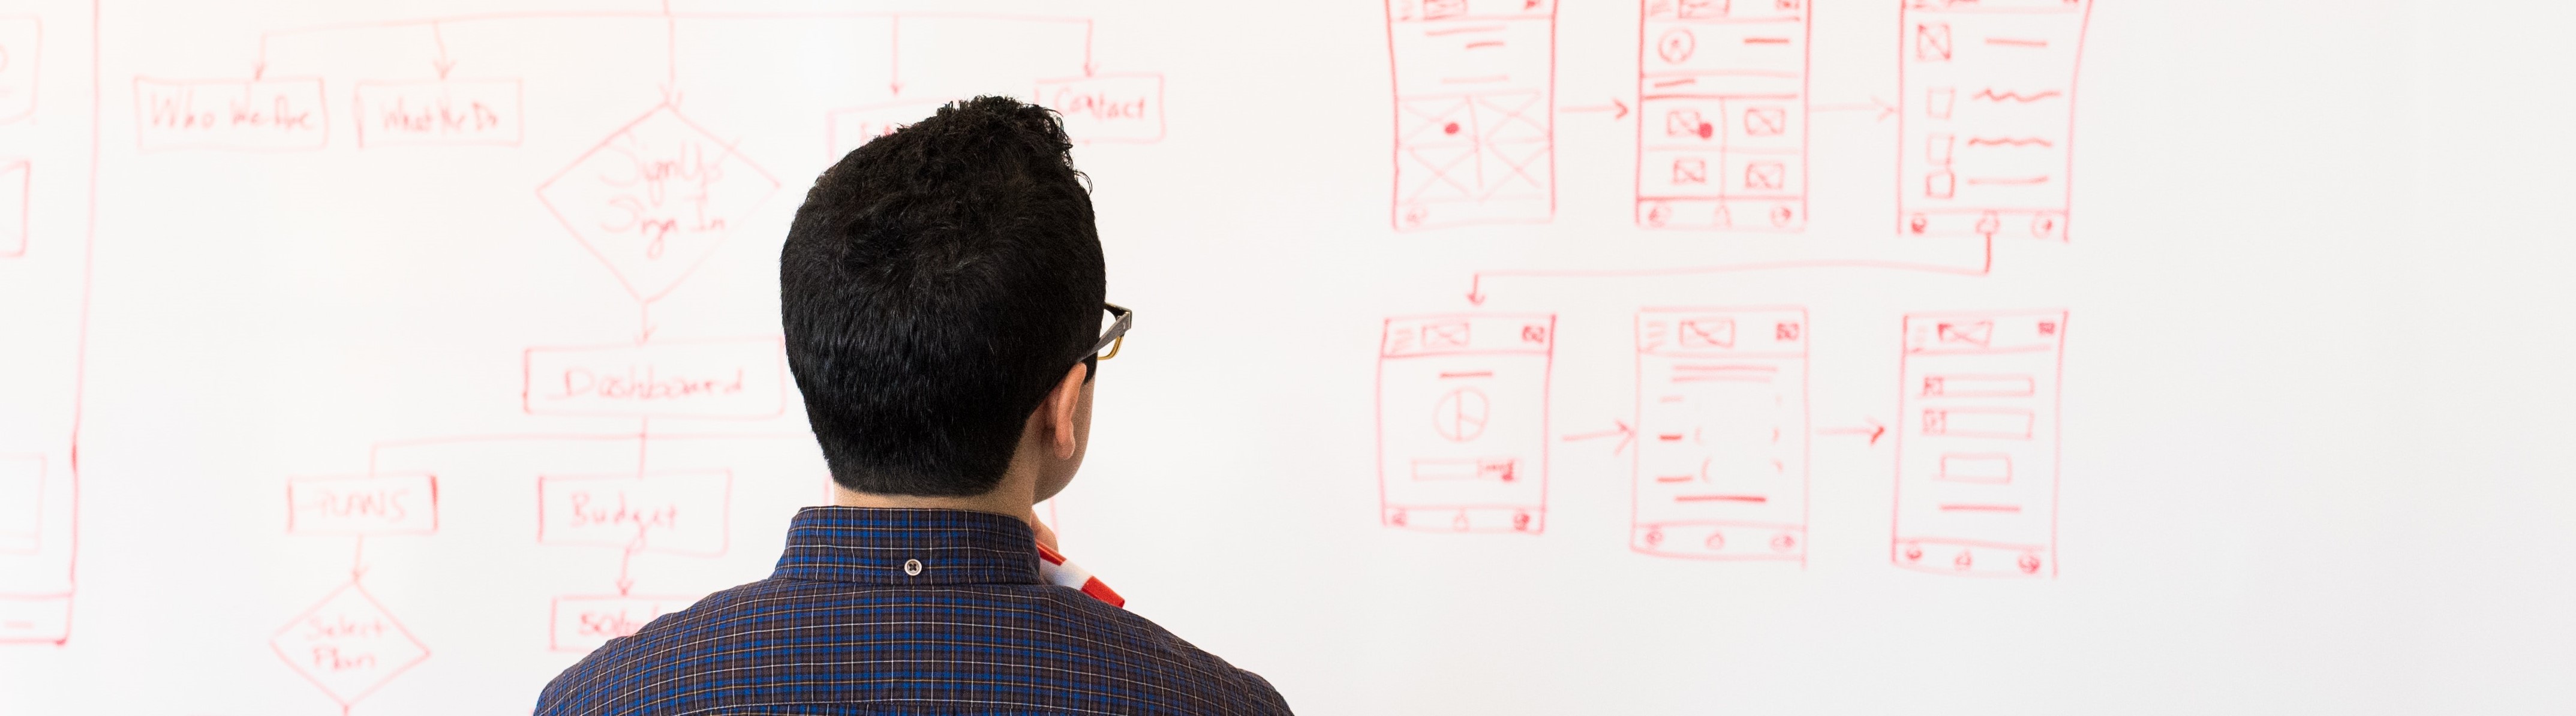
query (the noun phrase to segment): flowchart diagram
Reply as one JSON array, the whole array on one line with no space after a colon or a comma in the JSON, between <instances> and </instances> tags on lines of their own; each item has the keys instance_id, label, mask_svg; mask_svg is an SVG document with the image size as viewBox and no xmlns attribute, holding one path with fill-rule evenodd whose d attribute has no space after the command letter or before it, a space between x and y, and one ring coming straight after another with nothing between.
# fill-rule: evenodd
<instances>
[{"instance_id":1,"label":"flowchart diagram","mask_svg":"<svg viewBox=\"0 0 2576 716\"><path fill-rule=\"evenodd\" d=\"M531 127L549 120L528 97L559 89L449 52L459 37L532 22L659 37L662 53L631 64L662 76L659 97L636 97L631 120L598 128L594 145L566 150L550 175L521 177L556 226L531 228L579 245L633 302L636 322L622 342L526 346L514 392L521 415L496 417L512 427L487 434L385 440L369 447L365 470L285 478L290 536L349 542L348 576L278 628L268 644L279 660L347 712L439 651L442 635L413 629L404 611L369 589L388 567L369 562L369 543L446 540L460 485L521 484L536 498L520 515L538 555L586 553L616 567L612 578L511 608L544 612L546 650L580 655L695 601L704 591L655 588L639 562L714 558L730 553L738 481L820 485L822 476L743 457L778 442L811 440L801 429L706 430L704 426L732 420L756 427L787 416L791 388L779 335L688 337L660 333L653 311L732 241L749 217L780 200L789 183L739 148L739 138L692 115L682 38L694 29L744 24L839 23L882 42L888 72L882 96L812 110L832 157L934 111L954 90L920 88L938 74L941 48L906 45L913 32L1015 32L1065 52L1044 66L983 71L1026 75L1015 90L1061 112L1070 135L1084 143L1153 143L1163 137L1162 78L1155 73L1100 73L1091 55L1092 20L1080 17L936 12L673 12L513 12L345 23L264 32L249 75L225 78L143 75L132 78L137 146L142 152L372 153L410 147L535 151ZM417 76L350 76L271 65L271 52L349 32L394 39L374 46L420 57ZM22 481L18 464L0 460L0 490ZM587 428L602 420L631 421L632 430L606 433ZM580 428L545 429L547 421L578 421Z\"/></svg>"},{"instance_id":2,"label":"flowchart diagram","mask_svg":"<svg viewBox=\"0 0 2576 716\"><path fill-rule=\"evenodd\" d=\"M0 375L0 644L63 644L73 633L80 485L83 463L77 447L88 335L97 138L95 4L84 2L34 2L0 12L0 341L14 369Z\"/></svg>"}]
</instances>

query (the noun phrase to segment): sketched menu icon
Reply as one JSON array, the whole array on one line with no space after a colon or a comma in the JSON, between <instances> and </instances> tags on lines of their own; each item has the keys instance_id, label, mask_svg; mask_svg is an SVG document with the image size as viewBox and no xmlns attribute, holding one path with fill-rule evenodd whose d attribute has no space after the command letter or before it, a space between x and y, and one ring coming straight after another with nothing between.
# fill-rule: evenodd
<instances>
[{"instance_id":1,"label":"sketched menu icon","mask_svg":"<svg viewBox=\"0 0 2576 716\"><path fill-rule=\"evenodd\" d=\"M571 233L613 270L623 285L640 301L656 301L688 276L726 237L777 190L779 183L724 142L666 106L657 108L615 132L538 189L539 197Z\"/></svg>"}]
</instances>

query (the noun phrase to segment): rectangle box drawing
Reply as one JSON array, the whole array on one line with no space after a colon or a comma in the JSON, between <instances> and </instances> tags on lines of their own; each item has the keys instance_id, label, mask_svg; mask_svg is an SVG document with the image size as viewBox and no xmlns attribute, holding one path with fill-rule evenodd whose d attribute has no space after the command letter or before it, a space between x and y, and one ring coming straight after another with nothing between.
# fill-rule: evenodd
<instances>
[{"instance_id":1,"label":"rectangle box drawing","mask_svg":"<svg viewBox=\"0 0 2576 716\"><path fill-rule=\"evenodd\" d=\"M30 218L32 206L31 164L27 159L0 161L0 258L22 256L25 252L31 227Z\"/></svg>"},{"instance_id":2,"label":"rectangle box drawing","mask_svg":"<svg viewBox=\"0 0 2576 716\"><path fill-rule=\"evenodd\" d=\"M1163 78L1160 74L1110 74L1039 81L1033 94L1036 103L1054 110L1062 116L1067 134L1078 143L1151 143L1159 141L1164 135Z\"/></svg>"},{"instance_id":3,"label":"rectangle box drawing","mask_svg":"<svg viewBox=\"0 0 2576 716\"><path fill-rule=\"evenodd\" d=\"M1928 408L1923 411L1922 432L1927 435L1935 435L2016 440L2028 440L2032 434L2032 415L2028 410L1984 408Z\"/></svg>"},{"instance_id":4,"label":"rectangle box drawing","mask_svg":"<svg viewBox=\"0 0 2576 716\"><path fill-rule=\"evenodd\" d=\"M1719 230L1800 231L1806 220L1809 18L1805 0L1773 0L1757 3L1698 0L1643 0L1639 41L1635 222L1642 228Z\"/></svg>"},{"instance_id":5,"label":"rectangle box drawing","mask_svg":"<svg viewBox=\"0 0 2576 716\"><path fill-rule=\"evenodd\" d=\"M1929 375L1924 378L1919 394L1926 397L1936 396L1959 397L2019 397L2032 395L2035 390L2033 377L2026 375Z\"/></svg>"},{"instance_id":6,"label":"rectangle box drawing","mask_svg":"<svg viewBox=\"0 0 2576 716\"><path fill-rule=\"evenodd\" d=\"M1395 115L1393 225L1399 230L1501 222L1544 222L1553 218L1555 207L1553 137L1556 4L1554 0L1386 0Z\"/></svg>"},{"instance_id":7,"label":"rectangle box drawing","mask_svg":"<svg viewBox=\"0 0 2576 716\"><path fill-rule=\"evenodd\" d=\"M62 641L69 634L70 595L44 595L24 596L0 595L0 644L17 643L49 643Z\"/></svg>"},{"instance_id":8,"label":"rectangle box drawing","mask_svg":"<svg viewBox=\"0 0 2576 716\"><path fill-rule=\"evenodd\" d=\"M0 554L36 554L40 545L43 529L46 465L42 455L0 455Z\"/></svg>"},{"instance_id":9,"label":"rectangle box drawing","mask_svg":"<svg viewBox=\"0 0 2576 716\"><path fill-rule=\"evenodd\" d=\"M1387 319L1382 330L1376 404L1382 525L1427 531L1540 533L1545 526L1549 373L1554 345L1554 316L1545 314L1420 316Z\"/></svg>"},{"instance_id":10,"label":"rectangle box drawing","mask_svg":"<svg viewBox=\"0 0 2576 716\"><path fill-rule=\"evenodd\" d=\"M787 386L782 337L662 342L581 347L537 347L526 350L522 395L524 412L535 415L760 419L783 414Z\"/></svg>"},{"instance_id":11,"label":"rectangle box drawing","mask_svg":"<svg viewBox=\"0 0 2576 716\"><path fill-rule=\"evenodd\" d=\"M166 80L138 77L135 81L136 122L139 146L143 150L217 149L251 151L286 151L320 149L327 145L329 120L321 78L285 78L250 80Z\"/></svg>"},{"instance_id":12,"label":"rectangle box drawing","mask_svg":"<svg viewBox=\"0 0 2576 716\"><path fill-rule=\"evenodd\" d=\"M288 483L289 533L297 534L363 535L434 534L438 529L437 477L427 474L376 475L290 478Z\"/></svg>"},{"instance_id":13,"label":"rectangle box drawing","mask_svg":"<svg viewBox=\"0 0 2576 716\"><path fill-rule=\"evenodd\" d=\"M36 110L39 82L39 69L42 64L42 21L35 17L0 17L0 124L9 124L28 118Z\"/></svg>"},{"instance_id":14,"label":"rectangle box drawing","mask_svg":"<svg viewBox=\"0 0 2576 716\"><path fill-rule=\"evenodd\" d=\"M358 147L408 145L472 145L517 146L522 138L521 81L516 79L491 80L360 81L355 84L353 102Z\"/></svg>"},{"instance_id":15,"label":"rectangle box drawing","mask_svg":"<svg viewBox=\"0 0 2576 716\"><path fill-rule=\"evenodd\" d=\"M595 595L591 596L560 596L551 601L549 649L560 652L587 653L615 638L632 635L658 616L683 610L697 600L689 598L658 596Z\"/></svg>"},{"instance_id":16,"label":"rectangle box drawing","mask_svg":"<svg viewBox=\"0 0 2576 716\"><path fill-rule=\"evenodd\" d=\"M2062 310L1960 314L1914 314L1904 318L1900 410L1907 416L1894 431L1897 466L1890 560L1899 567L1935 573L1998 577L2055 577L2060 559L2056 544L2061 356L2067 316ZM1987 387L1963 392L1946 388L1962 384Z\"/></svg>"},{"instance_id":17,"label":"rectangle box drawing","mask_svg":"<svg viewBox=\"0 0 2576 716\"><path fill-rule=\"evenodd\" d=\"M1998 484L2010 482L2012 476L2011 455L2005 453L1955 454L1941 455L1936 480L1994 483Z\"/></svg>"},{"instance_id":18,"label":"rectangle box drawing","mask_svg":"<svg viewBox=\"0 0 2576 716\"><path fill-rule=\"evenodd\" d=\"M1805 563L1808 492L1807 321L1803 307L1756 308L1652 308L1636 314L1636 452L1634 456L1630 550L1657 556L1725 560L1775 560Z\"/></svg>"},{"instance_id":19,"label":"rectangle box drawing","mask_svg":"<svg viewBox=\"0 0 2576 716\"><path fill-rule=\"evenodd\" d=\"M869 141L931 116L941 107L955 98L945 98L934 100L919 100L849 107L831 110L826 113L826 135L830 161L835 162Z\"/></svg>"},{"instance_id":20,"label":"rectangle box drawing","mask_svg":"<svg viewBox=\"0 0 2576 716\"><path fill-rule=\"evenodd\" d=\"M1910 236L2000 236L2065 241L2071 195L2073 128L2077 79L2091 0L1997 0L1960 4L1945 0L1908 0L1901 13L1898 185L1899 234Z\"/></svg>"},{"instance_id":21,"label":"rectangle box drawing","mask_svg":"<svg viewBox=\"0 0 2576 716\"><path fill-rule=\"evenodd\" d=\"M540 508L539 542L546 544L572 544L635 549L639 551L704 556L723 555L728 545L731 480L730 471L675 471L600 475L551 475L538 477Z\"/></svg>"}]
</instances>

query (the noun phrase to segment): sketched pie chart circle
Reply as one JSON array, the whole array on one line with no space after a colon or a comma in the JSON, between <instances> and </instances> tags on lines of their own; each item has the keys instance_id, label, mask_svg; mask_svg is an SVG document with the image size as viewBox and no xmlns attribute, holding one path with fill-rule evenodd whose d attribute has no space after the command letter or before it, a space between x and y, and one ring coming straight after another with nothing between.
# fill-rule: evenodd
<instances>
[{"instance_id":1,"label":"sketched pie chart circle","mask_svg":"<svg viewBox=\"0 0 2576 716\"><path fill-rule=\"evenodd\" d=\"M1657 40L1657 53L1667 63L1679 64L1687 60L1694 54L1696 41L1694 34L1687 29L1676 28L1665 33Z\"/></svg>"},{"instance_id":2,"label":"sketched pie chart circle","mask_svg":"<svg viewBox=\"0 0 2576 716\"><path fill-rule=\"evenodd\" d=\"M1468 442L1480 437L1489 419L1490 402L1485 394L1474 388L1460 388L1443 395L1433 410L1433 425L1436 432L1445 439L1455 442Z\"/></svg>"}]
</instances>

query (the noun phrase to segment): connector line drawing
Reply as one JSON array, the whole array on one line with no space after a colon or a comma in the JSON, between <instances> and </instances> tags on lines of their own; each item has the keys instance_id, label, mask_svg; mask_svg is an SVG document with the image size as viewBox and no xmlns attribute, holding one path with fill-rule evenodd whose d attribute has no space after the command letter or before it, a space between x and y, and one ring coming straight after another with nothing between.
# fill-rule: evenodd
<instances>
[{"instance_id":1,"label":"connector line drawing","mask_svg":"<svg viewBox=\"0 0 2576 716\"><path fill-rule=\"evenodd\" d=\"M1991 577L2055 578L2060 560L2056 544L2060 430L2060 391L2067 312L2051 310L1907 315L1903 322L1896 480L1890 559L1897 567L1933 573Z\"/></svg>"},{"instance_id":2,"label":"connector line drawing","mask_svg":"<svg viewBox=\"0 0 2576 716\"><path fill-rule=\"evenodd\" d=\"M1695 276L1757 271L1834 268L1868 268L1967 276L1985 276L1991 272L1993 264L1993 248L1991 236L1983 241L1980 258L1972 267L1913 262L1845 259L1825 259L1761 261L1631 269L1507 269L1481 270L1474 272L1464 297L1470 304L1481 306L1491 297L1488 288L1492 279L1632 279Z\"/></svg>"},{"instance_id":3,"label":"connector line drawing","mask_svg":"<svg viewBox=\"0 0 2576 716\"><path fill-rule=\"evenodd\" d=\"M2076 91L2091 0L1908 0L1900 13L1898 207L1900 236L2001 236L2063 241L2069 236Z\"/></svg>"},{"instance_id":4,"label":"connector line drawing","mask_svg":"<svg viewBox=\"0 0 2576 716\"><path fill-rule=\"evenodd\" d=\"M1381 524L1388 527L1427 531L1537 534L1544 531L1547 501L1548 385L1555 338L1553 315L1463 314L1390 318L1382 325L1376 390Z\"/></svg>"},{"instance_id":5,"label":"connector line drawing","mask_svg":"<svg viewBox=\"0 0 2576 716\"><path fill-rule=\"evenodd\" d=\"M1528 223L1551 221L1555 212L1554 99L1556 4L1555 0L1385 0L1394 113L1392 224L1398 231L1489 223Z\"/></svg>"},{"instance_id":6,"label":"connector line drawing","mask_svg":"<svg viewBox=\"0 0 2576 716\"><path fill-rule=\"evenodd\" d=\"M12 370L0 377L0 645L64 646L73 638L79 578L82 483L86 464L82 446L87 393L100 149L99 8L96 2L46 0L22 4L0 18L0 129L0 236L0 329L0 341Z\"/></svg>"},{"instance_id":7,"label":"connector line drawing","mask_svg":"<svg viewBox=\"0 0 2576 716\"><path fill-rule=\"evenodd\" d=\"M1774 0L1758 3L1717 0L1641 0L1634 221L1642 228L1777 231L1802 231L1806 220L1809 21L1805 0Z\"/></svg>"},{"instance_id":8,"label":"connector line drawing","mask_svg":"<svg viewBox=\"0 0 2576 716\"><path fill-rule=\"evenodd\" d=\"M369 537L436 534L439 525L437 476L424 473L290 478L287 483L288 534L346 536L354 538L347 580L273 633L268 645L281 662L335 701L343 714L396 677L427 660L432 650L363 585L368 568L364 550Z\"/></svg>"},{"instance_id":9,"label":"connector line drawing","mask_svg":"<svg viewBox=\"0 0 2576 716\"><path fill-rule=\"evenodd\" d=\"M451 53L448 36L464 28L503 23L562 21L649 26L667 38L660 63L662 103L677 114L684 105L678 37L684 24L727 22L832 22L881 23L885 29L861 33L884 38L888 73L884 85L892 104L913 105L903 98L907 86L918 83L903 43L904 23L996 23L1057 27L1078 35L1079 57L1036 78L1029 96L1061 113L1075 141L1089 143L1153 143L1163 137L1162 76L1156 73L1103 73L1094 57L1095 21L1088 17L945 11L893 12L675 12L666 1L661 11L510 11L326 24L262 32L247 76L224 78L135 78L137 143L144 150L306 151L326 149L337 135L353 136L357 148L415 145L517 146L524 135L523 85L518 78L455 76L460 63L475 72L472 60ZM421 69L416 76L359 79L347 110L355 125L336 130L335 104L320 76L270 76L270 48L304 36L359 31L415 33ZM874 135L844 127L846 110L832 110L833 145L841 151Z\"/></svg>"},{"instance_id":10,"label":"connector line drawing","mask_svg":"<svg viewBox=\"0 0 2576 716\"><path fill-rule=\"evenodd\" d=\"M1803 307L1774 308L1655 308L1642 311L1635 318L1637 450L1634 454L1630 550L1656 556L1722 560L1768 560L1804 563L1807 554L1809 417L1807 406L1807 319Z\"/></svg>"}]
</instances>

